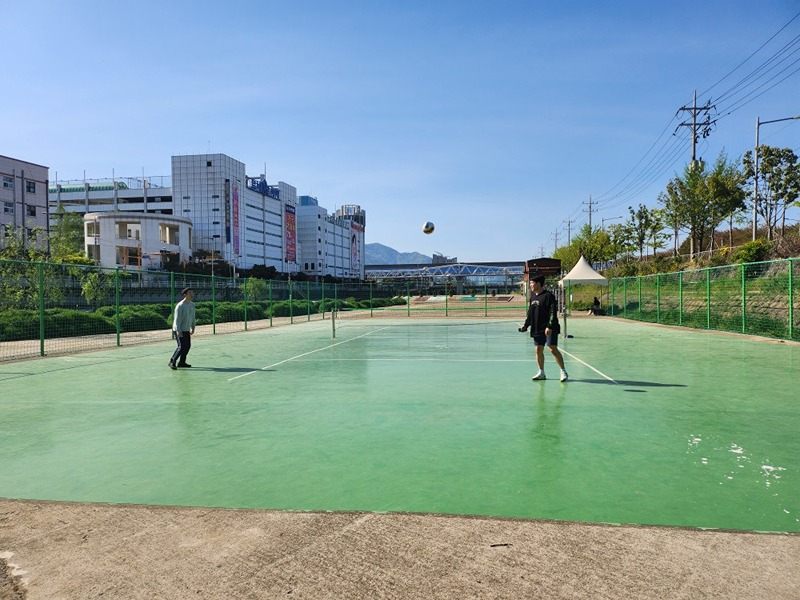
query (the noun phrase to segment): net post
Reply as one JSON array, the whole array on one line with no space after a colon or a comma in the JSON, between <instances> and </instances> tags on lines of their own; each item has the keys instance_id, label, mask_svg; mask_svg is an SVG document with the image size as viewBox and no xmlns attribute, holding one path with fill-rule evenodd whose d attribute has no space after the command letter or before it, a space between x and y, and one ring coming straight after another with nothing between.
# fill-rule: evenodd
<instances>
[{"instance_id":1,"label":"net post","mask_svg":"<svg viewBox=\"0 0 800 600\"><path fill-rule=\"evenodd\" d=\"M120 347L120 267L116 267L115 272L115 317L116 339L116 345Z\"/></svg>"},{"instance_id":2,"label":"net post","mask_svg":"<svg viewBox=\"0 0 800 600\"><path fill-rule=\"evenodd\" d=\"M336 335L336 329L335 325L336 317L336 313L338 309L338 284L334 283L334 300L332 309L331 313L332 331L332 338L335 339Z\"/></svg>"},{"instance_id":3,"label":"net post","mask_svg":"<svg viewBox=\"0 0 800 600\"><path fill-rule=\"evenodd\" d=\"M45 334L44 311L44 265L41 260L38 264L38 272L37 276L38 280L38 294L39 316L40 357L45 355Z\"/></svg>"},{"instance_id":4,"label":"net post","mask_svg":"<svg viewBox=\"0 0 800 600\"><path fill-rule=\"evenodd\" d=\"M216 334L216 281L213 272L211 276L212 300L212 334Z\"/></svg>"},{"instance_id":5,"label":"net post","mask_svg":"<svg viewBox=\"0 0 800 600\"><path fill-rule=\"evenodd\" d=\"M710 281L710 268L706 267L706 313L707 329L710 329L711 313L711 305L710 290L711 286Z\"/></svg>"},{"instance_id":6,"label":"net post","mask_svg":"<svg viewBox=\"0 0 800 600\"><path fill-rule=\"evenodd\" d=\"M794 323L794 306L793 283L794 258L788 258L788 298L789 302L788 307L788 336L791 341L794 337L793 325Z\"/></svg>"}]
</instances>

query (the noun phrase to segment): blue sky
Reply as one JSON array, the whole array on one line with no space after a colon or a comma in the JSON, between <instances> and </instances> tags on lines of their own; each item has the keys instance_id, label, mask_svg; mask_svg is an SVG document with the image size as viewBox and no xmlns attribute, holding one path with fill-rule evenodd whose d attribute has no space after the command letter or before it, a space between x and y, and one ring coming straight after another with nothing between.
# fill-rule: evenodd
<instances>
[{"instance_id":1,"label":"blue sky","mask_svg":"<svg viewBox=\"0 0 800 600\"><path fill-rule=\"evenodd\" d=\"M754 146L756 117L764 121L800 114L800 46L791 45L800 34L797 0L631 2L449 1L174 1L122 3L0 0L6 24L0 44L3 67L1 154L49 166L51 179L98 178L169 175L171 155L219 151L246 163L249 176L265 172L270 183L282 180L315 197L330 211L343 204L360 204L367 212L367 243L378 242L402 251L437 252L468 261L522 260L552 253L555 241L565 244L569 219L573 232L588 221L587 200L596 199L593 223L620 222L629 205L656 206L656 196L692 157L688 128L676 127L689 113L676 114L697 89L699 103L718 103L716 128L698 145L698 156L712 163L723 148L733 160ZM761 143L800 150L800 120L761 126ZM771 58L783 48L785 61L768 73ZM434 235L423 235L420 225L429 219L437 225ZM740 81L754 70L763 78Z\"/></svg>"}]
</instances>

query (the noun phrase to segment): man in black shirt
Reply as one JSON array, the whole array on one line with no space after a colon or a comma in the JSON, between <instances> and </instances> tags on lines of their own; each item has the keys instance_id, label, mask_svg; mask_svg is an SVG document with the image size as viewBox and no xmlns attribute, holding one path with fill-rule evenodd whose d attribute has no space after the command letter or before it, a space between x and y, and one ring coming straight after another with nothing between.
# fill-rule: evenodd
<instances>
[{"instance_id":1,"label":"man in black shirt","mask_svg":"<svg viewBox=\"0 0 800 600\"><path fill-rule=\"evenodd\" d=\"M552 293L544 289L544 275L538 275L530 278L530 303L525 322L518 330L523 333L530 327L530 336L534 339L538 369L538 373L531 378L535 381L545 380L544 365L544 346L547 346L561 370L560 381L565 382L568 378L562 355L557 346L557 340L560 329L557 301Z\"/></svg>"}]
</instances>

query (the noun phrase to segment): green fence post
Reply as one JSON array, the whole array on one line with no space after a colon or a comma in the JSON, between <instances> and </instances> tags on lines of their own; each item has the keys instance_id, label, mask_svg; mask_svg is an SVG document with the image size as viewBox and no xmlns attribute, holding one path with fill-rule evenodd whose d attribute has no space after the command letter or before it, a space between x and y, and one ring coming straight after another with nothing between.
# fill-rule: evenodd
<instances>
[{"instance_id":1,"label":"green fence post","mask_svg":"<svg viewBox=\"0 0 800 600\"><path fill-rule=\"evenodd\" d=\"M788 280L788 298L789 302L788 309L788 336L791 341L794 337L794 333L793 329L794 317L793 280L793 269L794 259L789 257L788 261L789 265Z\"/></svg>"},{"instance_id":2,"label":"green fence post","mask_svg":"<svg viewBox=\"0 0 800 600\"><path fill-rule=\"evenodd\" d=\"M373 317L373 286L372 282L369 282L369 289L370 309L370 316Z\"/></svg>"},{"instance_id":3,"label":"green fence post","mask_svg":"<svg viewBox=\"0 0 800 600\"><path fill-rule=\"evenodd\" d=\"M212 297L212 334L216 334L216 283L214 274L212 273L211 277Z\"/></svg>"},{"instance_id":4,"label":"green fence post","mask_svg":"<svg viewBox=\"0 0 800 600\"><path fill-rule=\"evenodd\" d=\"M248 329L247 308L248 308L247 285L247 279L245 278L242 284L243 289L244 309L244 328L246 332Z\"/></svg>"},{"instance_id":5,"label":"green fence post","mask_svg":"<svg viewBox=\"0 0 800 600\"><path fill-rule=\"evenodd\" d=\"M174 276L174 272L170 272L170 304L171 310L174 310L175 302L175 289Z\"/></svg>"},{"instance_id":6,"label":"green fence post","mask_svg":"<svg viewBox=\"0 0 800 600\"><path fill-rule=\"evenodd\" d=\"M707 316L707 329L710 329L711 311L711 293L710 272L710 268L706 268L706 294Z\"/></svg>"},{"instance_id":7,"label":"green fence post","mask_svg":"<svg viewBox=\"0 0 800 600\"><path fill-rule=\"evenodd\" d=\"M616 281L616 277L609 282L609 306L610 316L615 316L615 297Z\"/></svg>"},{"instance_id":8,"label":"green fence post","mask_svg":"<svg viewBox=\"0 0 800 600\"><path fill-rule=\"evenodd\" d=\"M274 326L273 325L272 296L272 288L273 280L269 280L268 293L268 299L269 321L270 327Z\"/></svg>"},{"instance_id":9,"label":"green fence post","mask_svg":"<svg viewBox=\"0 0 800 600\"><path fill-rule=\"evenodd\" d=\"M311 310L310 287L310 282L308 281L307 280L306 291L307 313L308 319L306 320L310 321L311 319Z\"/></svg>"},{"instance_id":10,"label":"green fence post","mask_svg":"<svg viewBox=\"0 0 800 600\"><path fill-rule=\"evenodd\" d=\"M117 346L120 346L120 328L121 330L120 321L120 277L119 279L120 271L120 267L117 267L115 271L115 315L116 337L116 342Z\"/></svg>"},{"instance_id":11,"label":"green fence post","mask_svg":"<svg viewBox=\"0 0 800 600\"><path fill-rule=\"evenodd\" d=\"M627 312L627 308L628 276L624 276L622 283L623 283L622 314L623 318L628 318Z\"/></svg>"},{"instance_id":12,"label":"green fence post","mask_svg":"<svg viewBox=\"0 0 800 600\"><path fill-rule=\"evenodd\" d=\"M678 288L679 286L679 325L683 325L683 270L679 274Z\"/></svg>"},{"instance_id":13,"label":"green fence post","mask_svg":"<svg viewBox=\"0 0 800 600\"><path fill-rule=\"evenodd\" d=\"M660 313L660 274L656 274L656 309L657 317L656 322L659 323L661 322Z\"/></svg>"},{"instance_id":14,"label":"green fence post","mask_svg":"<svg viewBox=\"0 0 800 600\"><path fill-rule=\"evenodd\" d=\"M743 263L740 267L741 279L741 325L743 335L746 331L746 291L745 270L745 266Z\"/></svg>"},{"instance_id":15,"label":"green fence post","mask_svg":"<svg viewBox=\"0 0 800 600\"><path fill-rule=\"evenodd\" d=\"M410 288L410 282L406 281L406 287L407 309L407 316L410 317L410 307L411 303Z\"/></svg>"},{"instance_id":16,"label":"green fence post","mask_svg":"<svg viewBox=\"0 0 800 600\"><path fill-rule=\"evenodd\" d=\"M43 270L44 263L40 261L38 264L38 293L39 315L40 352L40 356L45 356L45 332L44 309L44 268Z\"/></svg>"},{"instance_id":17,"label":"green fence post","mask_svg":"<svg viewBox=\"0 0 800 600\"><path fill-rule=\"evenodd\" d=\"M488 284L484 282L484 316L488 318Z\"/></svg>"},{"instance_id":18,"label":"green fence post","mask_svg":"<svg viewBox=\"0 0 800 600\"><path fill-rule=\"evenodd\" d=\"M293 324L293 287L292 282L290 277L288 280L288 296L289 304L290 320L290 324Z\"/></svg>"},{"instance_id":19,"label":"green fence post","mask_svg":"<svg viewBox=\"0 0 800 600\"><path fill-rule=\"evenodd\" d=\"M324 321L325 317L325 283L323 279L321 287L321 294L320 305L322 308L322 318Z\"/></svg>"},{"instance_id":20,"label":"green fence post","mask_svg":"<svg viewBox=\"0 0 800 600\"><path fill-rule=\"evenodd\" d=\"M638 293L638 306L637 308L638 320L642 320L642 277L637 275Z\"/></svg>"},{"instance_id":21,"label":"green fence post","mask_svg":"<svg viewBox=\"0 0 800 600\"><path fill-rule=\"evenodd\" d=\"M447 318L448 314L448 310L449 288L449 281L445 280L445 315Z\"/></svg>"}]
</instances>

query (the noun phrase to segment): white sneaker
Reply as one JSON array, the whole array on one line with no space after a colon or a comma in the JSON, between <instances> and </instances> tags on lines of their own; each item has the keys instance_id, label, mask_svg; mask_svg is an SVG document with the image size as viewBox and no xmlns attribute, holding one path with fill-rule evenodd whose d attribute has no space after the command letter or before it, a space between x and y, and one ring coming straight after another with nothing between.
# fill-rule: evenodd
<instances>
[{"instance_id":1,"label":"white sneaker","mask_svg":"<svg viewBox=\"0 0 800 600\"><path fill-rule=\"evenodd\" d=\"M546 380L546 376L544 372L540 371L535 375L532 378L533 381Z\"/></svg>"},{"instance_id":2,"label":"white sneaker","mask_svg":"<svg viewBox=\"0 0 800 600\"><path fill-rule=\"evenodd\" d=\"M560 380L562 382L564 382L568 380L568 373L564 370L561 371Z\"/></svg>"}]
</instances>

